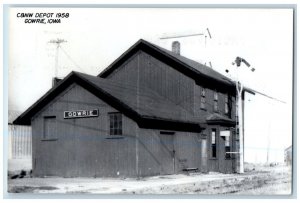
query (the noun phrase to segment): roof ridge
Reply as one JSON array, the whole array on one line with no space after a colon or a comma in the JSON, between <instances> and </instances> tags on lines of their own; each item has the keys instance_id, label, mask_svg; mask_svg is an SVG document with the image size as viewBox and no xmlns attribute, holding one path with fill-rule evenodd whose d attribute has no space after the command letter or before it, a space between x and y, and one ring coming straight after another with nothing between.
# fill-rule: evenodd
<instances>
[{"instance_id":1,"label":"roof ridge","mask_svg":"<svg viewBox=\"0 0 300 203\"><path fill-rule=\"evenodd\" d=\"M171 51L143 39L140 39L106 68L97 76L104 78L111 74L114 70L120 67L125 61L139 50L144 51L150 55L158 53L163 55L163 58L161 58L162 62L166 62L167 58L168 58L174 62L179 64L185 68L180 69L172 66L171 67L181 72L196 81L198 77L204 78L206 80L213 80L224 85L234 87L235 83L227 77L219 72L201 63L181 55L177 55Z\"/></svg>"}]
</instances>

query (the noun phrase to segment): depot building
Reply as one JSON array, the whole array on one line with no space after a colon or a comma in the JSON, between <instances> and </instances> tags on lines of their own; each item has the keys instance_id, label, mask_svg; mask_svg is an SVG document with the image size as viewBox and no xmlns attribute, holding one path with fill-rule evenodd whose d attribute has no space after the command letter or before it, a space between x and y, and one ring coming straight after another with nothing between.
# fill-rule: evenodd
<instances>
[{"instance_id":1,"label":"depot building","mask_svg":"<svg viewBox=\"0 0 300 203\"><path fill-rule=\"evenodd\" d=\"M154 175L173 174L189 171L232 173L236 171L237 154L233 153L238 151L239 141L236 132L235 83L221 74L206 66L180 55L180 43L174 42L172 52L144 40L139 40L116 60L97 76L89 75L77 72L72 72L50 90L15 120L13 124L32 125L32 163L34 176L91 177L138 177Z\"/></svg>"}]
</instances>

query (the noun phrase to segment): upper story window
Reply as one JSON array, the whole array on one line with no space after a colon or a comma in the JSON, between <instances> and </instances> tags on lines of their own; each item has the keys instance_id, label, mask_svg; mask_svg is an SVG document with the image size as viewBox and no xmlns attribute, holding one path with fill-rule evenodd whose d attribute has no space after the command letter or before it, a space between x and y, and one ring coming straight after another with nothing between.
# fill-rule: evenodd
<instances>
[{"instance_id":1,"label":"upper story window","mask_svg":"<svg viewBox=\"0 0 300 203\"><path fill-rule=\"evenodd\" d=\"M217 112L218 112L219 108L218 110L218 94L215 90L214 95L214 111Z\"/></svg>"},{"instance_id":2,"label":"upper story window","mask_svg":"<svg viewBox=\"0 0 300 203\"><path fill-rule=\"evenodd\" d=\"M108 114L109 116L109 127L110 135L122 135L122 114L118 112L114 113L110 113Z\"/></svg>"},{"instance_id":3,"label":"upper story window","mask_svg":"<svg viewBox=\"0 0 300 203\"><path fill-rule=\"evenodd\" d=\"M227 114L228 116L229 112L229 97L226 93L225 98L225 114Z\"/></svg>"},{"instance_id":4,"label":"upper story window","mask_svg":"<svg viewBox=\"0 0 300 203\"><path fill-rule=\"evenodd\" d=\"M201 91L200 108L202 109L206 109L206 92L204 88L202 88Z\"/></svg>"}]
</instances>

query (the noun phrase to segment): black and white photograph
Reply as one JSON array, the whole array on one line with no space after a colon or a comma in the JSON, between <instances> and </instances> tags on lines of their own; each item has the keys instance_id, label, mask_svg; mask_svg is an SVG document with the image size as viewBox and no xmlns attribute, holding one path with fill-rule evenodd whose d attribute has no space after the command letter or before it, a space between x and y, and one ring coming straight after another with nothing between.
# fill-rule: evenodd
<instances>
[{"instance_id":1,"label":"black and white photograph","mask_svg":"<svg viewBox=\"0 0 300 203\"><path fill-rule=\"evenodd\" d=\"M4 12L7 64L4 68L4 76L7 81L7 120L4 141L4 160L7 198L13 198L18 194L24 194L54 196L58 194L87 196L92 194L103 195L121 195L137 197L144 195L154 195L159 198L163 195L186 195L194 198L227 196L239 198L245 196L259 197L263 196L289 198L294 194L294 167L293 162L295 145L293 136L293 98L295 34L295 9L294 5L278 6L191 6L170 5L166 6L116 5L112 6L94 5L20 5L6 5Z\"/></svg>"}]
</instances>

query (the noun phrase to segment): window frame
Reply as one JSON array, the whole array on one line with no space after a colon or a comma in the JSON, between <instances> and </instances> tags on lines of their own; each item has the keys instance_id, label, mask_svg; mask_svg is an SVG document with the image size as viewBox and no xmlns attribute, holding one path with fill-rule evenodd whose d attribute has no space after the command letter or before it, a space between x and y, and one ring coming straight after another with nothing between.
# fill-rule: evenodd
<instances>
[{"instance_id":1,"label":"window frame","mask_svg":"<svg viewBox=\"0 0 300 203\"><path fill-rule=\"evenodd\" d=\"M210 139L210 150L211 150L210 154L210 158L213 159L217 159L217 129L213 128L212 130L211 128ZM214 144L213 141L213 132L214 134Z\"/></svg>"},{"instance_id":2,"label":"window frame","mask_svg":"<svg viewBox=\"0 0 300 203\"><path fill-rule=\"evenodd\" d=\"M206 110L206 89L205 88L201 88L200 103L200 109Z\"/></svg>"},{"instance_id":3,"label":"window frame","mask_svg":"<svg viewBox=\"0 0 300 203\"><path fill-rule=\"evenodd\" d=\"M54 141L58 140L57 135L57 123L56 116L50 115L52 116L43 116L43 132L42 136L41 141ZM54 127L52 128L53 134L52 136L47 135L48 130L46 128L47 126L46 122L51 120L53 121L50 121L54 123Z\"/></svg>"},{"instance_id":4,"label":"window frame","mask_svg":"<svg viewBox=\"0 0 300 203\"><path fill-rule=\"evenodd\" d=\"M225 110L224 108L225 115L229 115L230 114L230 110L228 109L230 109L229 104L229 95L227 94L225 94L225 95L224 101L225 100L224 104L225 102L224 106Z\"/></svg>"},{"instance_id":5,"label":"window frame","mask_svg":"<svg viewBox=\"0 0 300 203\"><path fill-rule=\"evenodd\" d=\"M121 112L109 112L108 115L108 126L109 136L123 136L123 117Z\"/></svg>"},{"instance_id":6,"label":"window frame","mask_svg":"<svg viewBox=\"0 0 300 203\"><path fill-rule=\"evenodd\" d=\"M215 89L213 97L214 104L213 107L214 112L219 112L219 108L218 104L219 98L218 93Z\"/></svg>"}]
</instances>

